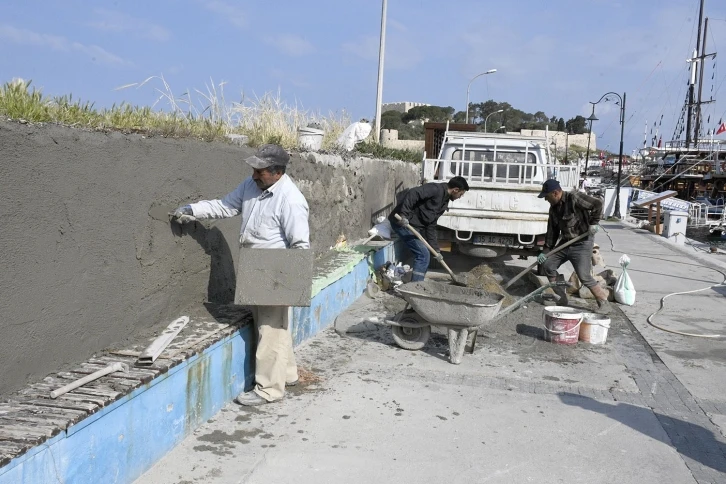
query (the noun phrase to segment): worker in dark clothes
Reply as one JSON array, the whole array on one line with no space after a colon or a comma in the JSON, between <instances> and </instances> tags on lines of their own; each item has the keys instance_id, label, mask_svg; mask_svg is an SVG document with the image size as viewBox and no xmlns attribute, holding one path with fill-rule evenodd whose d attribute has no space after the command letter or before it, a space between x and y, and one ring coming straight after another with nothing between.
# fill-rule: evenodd
<instances>
[{"instance_id":1,"label":"worker in dark clothes","mask_svg":"<svg viewBox=\"0 0 726 484\"><path fill-rule=\"evenodd\" d=\"M558 274L557 269L567 261L571 262L579 279L591 292L597 301L599 314L608 314L611 310L607 291L598 284L592 274L592 259L594 235L598 230L602 212L602 201L579 191L564 192L557 180L551 179L544 182L539 198L545 198L550 205L548 224L544 251L539 255L538 260L550 282L556 282ZM586 233L590 235L549 257L546 254L555 247ZM565 306L568 302L565 287L557 286L553 289L560 299L559 304Z\"/></svg>"},{"instance_id":2,"label":"worker in dark clothes","mask_svg":"<svg viewBox=\"0 0 726 484\"><path fill-rule=\"evenodd\" d=\"M457 176L452 178L446 183L429 183L407 190L388 218L394 230L414 255L412 282L424 280L430 261L430 253L427 247L405 227L409 225L421 234L424 239L439 253L435 258L439 261L443 260L438 244L436 227L439 217L447 210L449 201L453 201L462 197L470 189L467 182L463 177ZM400 221L394 217L397 213L404 220Z\"/></svg>"}]
</instances>

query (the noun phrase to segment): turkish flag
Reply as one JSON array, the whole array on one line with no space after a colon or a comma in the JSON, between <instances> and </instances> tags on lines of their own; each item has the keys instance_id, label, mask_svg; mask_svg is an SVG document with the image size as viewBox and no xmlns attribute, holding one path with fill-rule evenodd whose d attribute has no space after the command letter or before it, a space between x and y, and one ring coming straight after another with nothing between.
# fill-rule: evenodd
<instances>
[{"instance_id":1,"label":"turkish flag","mask_svg":"<svg viewBox=\"0 0 726 484\"><path fill-rule=\"evenodd\" d=\"M721 124L715 134L718 135L724 132L726 132L726 122L722 123Z\"/></svg>"}]
</instances>

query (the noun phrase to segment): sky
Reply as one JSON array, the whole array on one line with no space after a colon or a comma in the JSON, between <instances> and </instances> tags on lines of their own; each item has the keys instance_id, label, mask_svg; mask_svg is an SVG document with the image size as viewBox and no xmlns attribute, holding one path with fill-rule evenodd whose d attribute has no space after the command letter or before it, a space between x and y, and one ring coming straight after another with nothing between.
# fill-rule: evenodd
<instances>
[{"instance_id":1,"label":"sky","mask_svg":"<svg viewBox=\"0 0 726 484\"><path fill-rule=\"evenodd\" d=\"M347 113L352 120L375 117L382 1L307 0L251 1L156 0L150 1L44 1L0 0L0 83L19 78L32 81L45 95L71 95L101 108L124 102L139 105L153 105L166 83L175 95L223 86L227 102L257 99L267 93L278 94L286 104L324 115ZM626 93L624 153L642 147L646 128L650 139L654 122L663 119L657 134L670 141L685 99L689 58L695 47L699 0L501 0L388 0L383 102L418 102L464 110L470 80L470 102L501 101L527 112L544 111L547 115L561 117L590 116L592 103L608 92ZM726 69L718 57L705 63L704 99L714 96L717 101L704 106L704 116L712 117L706 127L715 128L720 117L726 120ZM599 148L617 152L620 138L619 107L609 100L597 104L593 132ZM726 0L706 0L706 16L710 18L706 50L726 56ZM141 87L118 88L154 77ZM494 74L471 78L489 69L498 69ZM195 102L203 103L203 98L195 93Z\"/></svg>"}]
</instances>

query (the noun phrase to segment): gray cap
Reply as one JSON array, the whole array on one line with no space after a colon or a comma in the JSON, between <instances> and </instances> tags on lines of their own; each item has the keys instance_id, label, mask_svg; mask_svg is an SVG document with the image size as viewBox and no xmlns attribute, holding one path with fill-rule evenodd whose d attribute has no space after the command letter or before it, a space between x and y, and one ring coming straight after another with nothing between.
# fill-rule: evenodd
<instances>
[{"instance_id":1,"label":"gray cap","mask_svg":"<svg viewBox=\"0 0 726 484\"><path fill-rule=\"evenodd\" d=\"M266 144L259 147L257 153L254 155L245 159L245 162L256 169L261 169L273 166L286 166L290 160L290 156L281 146L274 144Z\"/></svg>"}]
</instances>

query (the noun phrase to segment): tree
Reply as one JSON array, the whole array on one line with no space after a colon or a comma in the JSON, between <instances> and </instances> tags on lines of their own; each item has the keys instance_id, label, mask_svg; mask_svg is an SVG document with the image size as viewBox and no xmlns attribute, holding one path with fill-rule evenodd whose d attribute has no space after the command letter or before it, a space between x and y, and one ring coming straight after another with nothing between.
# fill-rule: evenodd
<instances>
[{"instance_id":1,"label":"tree","mask_svg":"<svg viewBox=\"0 0 726 484\"><path fill-rule=\"evenodd\" d=\"M572 134L584 134L588 132L587 125L587 119L580 115L575 116L577 117L572 118L565 123L566 130Z\"/></svg>"},{"instance_id":2,"label":"tree","mask_svg":"<svg viewBox=\"0 0 726 484\"><path fill-rule=\"evenodd\" d=\"M382 129L393 129L398 130L402 123L402 113L394 110L389 110L391 111L386 111L381 114L381 125Z\"/></svg>"},{"instance_id":3,"label":"tree","mask_svg":"<svg viewBox=\"0 0 726 484\"><path fill-rule=\"evenodd\" d=\"M405 123L415 120L423 120L433 122L445 122L451 120L455 111L453 107L425 106L417 106L402 115L401 120Z\"/></svg>"},{"instance_id":4,"label":"tree","mask_svg":"<svg viewBox=\"0 0 726 484\"><path fill-rule=\"evenodd\" d=\"M558 120L556 120L557 125L556 130L559 131L565 131L566 127L564 119L560 117Z\"/></svg>"}]
</instances>

